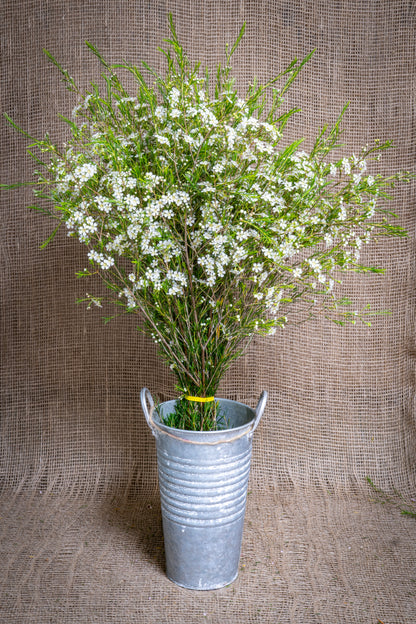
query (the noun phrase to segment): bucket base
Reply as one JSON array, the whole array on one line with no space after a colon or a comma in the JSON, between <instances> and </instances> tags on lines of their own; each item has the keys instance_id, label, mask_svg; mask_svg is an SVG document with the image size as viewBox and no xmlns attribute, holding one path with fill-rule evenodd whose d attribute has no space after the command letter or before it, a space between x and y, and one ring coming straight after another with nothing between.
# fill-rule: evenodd
<instances>
[{"instance_id":1,"label":"bucket base","mask_svg":"<svg viewBox=\"0 0 416 624\"><path fill-rule=\"evenodd\" d=\"M203 587L190 585L179 582L168 575L166 576L169 580L177 585L186 589L202 591L206 591L217 590L226 587L235 581L238 577L238 571L230 581L217 584L208 587L208 586Z\"/></svg>"}]
</instances>

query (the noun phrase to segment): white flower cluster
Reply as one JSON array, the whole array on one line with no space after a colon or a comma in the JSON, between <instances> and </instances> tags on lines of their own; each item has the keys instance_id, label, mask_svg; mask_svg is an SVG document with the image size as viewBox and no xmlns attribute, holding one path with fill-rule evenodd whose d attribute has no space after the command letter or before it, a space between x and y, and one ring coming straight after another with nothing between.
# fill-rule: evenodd
<instances>
[{"instance_id":1,"label":"white flower cluster","mask_svg":"<svg viewBox=\"0 0 416 624\"><path fill-rule=\"evenodd\" d=\"M102 269L108 269L113 266L114 266L114 260L113 258L109 256L105 256L105 255L94 250L92 250L88 253L88 257L91 261L92 260L98 264Z\"/></svg>"},{"instance_id":2,"label":"white flower cluster","mask_svg":"<svg viewBox=\"0 0 416 624\"><path fill-rule=\"evenodd\" d=\"M137 308L138 300L152 295L168 299L183 297L191 287L203 301L207 296L216 310L219 294L224 288L245 294L227 304L234 319L244 324L243 305L255 306L257 317L252 320L250 331L272 333L277 325L285 325L285 316L279 316L282 304L294 300L299 292L331 293L336 282L335 273L353 266L359 261L361 244L369 242L373 226L364 224L376 211L376 179L367 174L367 159L353 155L328 164L305 151L279 150L281 127L271 119L264 121L255 117L255 109L228 88L211 100L198 75L193 75L178 88L174 81L167 85L157 105L141 98L117 98L114 132L106 134L97 123L84 128L85 144L81 152L76 142L68 148L63 158L54 163L56 189L64 198L68 231L90 247L88 258L104 270L117 266L121 258L134 262L134 270L119 290L129 309ZM99 105L91 94L84 99L85 115ZM346 199L341 191L331 192L343 179L350 190Z\"/></svg>"},{"instance_id":3,"label":"white flower cluster","mask_svg":"<svg viewBox=\"0 0 416 624\"><path fill-rule=\"evenodd\" d=\"M170 282L170 286L167 293L169 296L174 295L179 295L183 294L184 290L188 283L186 276L178 271L169 270L166 275L166 277Z\"/></svg>"},{"instance_id":4,"label":"white flower cluster","mask_svg":"<svg viewBox=\"0 0 416 624\"><path fill-rule=\"evenodd\" d=\"M128 189L134 189L136 185L136 179L129 174L129 172L123 171L110 171L107 176L102 179L102 182L108 182L112 186L113 194L114 199L118 202L123 201L125 191Z\"/></svg>"},{"instance_id":5,"label":"white flower cluster","mask_svg":"<svg viewBox=\"0 0 416 624\"><path fill-rule=\"evenodd\" d=\"M92 163L86 163L79 166L74 170L73 174L73 178L78 181L82 184L86 182L91 178L97 173L97 166Z\"/></svg>"},{"instance_id":6,"label":"white flower cluster","mask_svg":"<svg viewBox=\"0 0 416 624\"><path fill-rule=\"evenodd\" d=\"M97 232L98 226L93 217L89 213L89 207L87 202L82 201L71 215L66 222L66 226L69 231L68 234L70 235L74 233L78 235L80 242L89 243L91 236Z\"/></svg>"}]
</instances>

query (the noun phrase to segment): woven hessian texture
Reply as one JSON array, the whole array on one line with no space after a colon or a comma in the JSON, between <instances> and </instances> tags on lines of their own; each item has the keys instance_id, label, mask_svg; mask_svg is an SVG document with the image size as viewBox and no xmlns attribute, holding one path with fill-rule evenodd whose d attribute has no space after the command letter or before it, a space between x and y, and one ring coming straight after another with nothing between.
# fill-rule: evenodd
<instances>
[{"instance_id":1,"label":"woven hessian texture","mask_svg":"<svg viewBox=\"0 0 416 624\"><path fill-rule=\"evenodd\" d=\"M266 414L255 435L251 481L239 579L226 589L201 594L178 588L165 578L154 442L140 409L139 392L144 385L161 399L174 398L174 380L157 358L153 344L135 329L136 319L126 316L104 326L99 310L88 311L74 302L86 292L100 294L102 284L77 280L74 273L86 265L86 250L76 241L59 235L45 250L38 249L54 228L52 223L25 208L33 202L30 190L3 191L1 221L1 318L2 334L0 452L0 622L15 624L255 623L292 624L412 624L416 619L415 518L400 511L416 512L415 329L415 184L398 188L391 206L410 235L406 240L389 240L365 251L365 260L387 267L387 275L345 280L358 306L392 310L390 316L375 316L371 330L363 326L340 328L320 320L287 328L271 339L258 340L229 373L220 394L255 406L262 389L270 391ZM144 60L161 69L163 59L156 49L167 35L167 14L172 11L179 37L191 58L213 67L224 58L225 43L234 41L243 21L247 21L246 35L233 61L238 86L243 87L256 76L264 82L293 59L317 50L286 99L286 108L298 106L303 110L289 126L287 138L305 136L305 150L322 124L335 120L344 103L351 100L343 138L349 153L376 139L392 139L397 148L383 156L382 171L415 170L415 66L416 4L411 0L256 0L181 0L174 1L114 0L4 0L1 11L2 109L33 136L50 131L55 140L64 140L64 129L56 114L70 115L75 101L41 50L46 47L83 86L99 78L100 67L83 42L91 41L109 62ZM2 122L1 183L30 179L34 165L25 154L26 140Z\"/></svg>"}]
</instances>

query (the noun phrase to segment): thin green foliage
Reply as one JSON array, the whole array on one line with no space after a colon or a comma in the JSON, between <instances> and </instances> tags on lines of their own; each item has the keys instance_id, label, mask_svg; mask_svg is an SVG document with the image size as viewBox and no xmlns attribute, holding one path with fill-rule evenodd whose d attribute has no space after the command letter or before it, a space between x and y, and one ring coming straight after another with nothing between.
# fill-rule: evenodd
<instances>
[{"instance_id":1,"label":"thin green foliage","mask_svg":"<svg viewBox=\"0 0 416 624\"><path fill-rule=\"evenodd\" d=\"M405 501L403 495L395 491L395 497L390 496L383 490L377 486L375 484L371 478L367 476L366 480L370 487L373 492L377 494L379 498L375 501L382 504L389 503L400 509L400 514L404 516L412 518L416 518L416 505L414 501L407 503L407 508L402 508L403 502L398 503L398 497L401 501ZM410 510L409 507L413 507Z\"/></svg>"},{"instance_id":2,"label":"thin green foliage","mask_svg":"<svg viewBox=\"0 0 416 624\"><path fill-rule=\"evenodd\" d=\"M189 401L185 398L181 398L176 401L175 410L165 416L159 411L162 422L166 425L174 428L195 431L210 431L219 430L227 428L227 422L224 414L221 409L219 402L205 403L198 404Z\"/></svg>"}]
</instances>

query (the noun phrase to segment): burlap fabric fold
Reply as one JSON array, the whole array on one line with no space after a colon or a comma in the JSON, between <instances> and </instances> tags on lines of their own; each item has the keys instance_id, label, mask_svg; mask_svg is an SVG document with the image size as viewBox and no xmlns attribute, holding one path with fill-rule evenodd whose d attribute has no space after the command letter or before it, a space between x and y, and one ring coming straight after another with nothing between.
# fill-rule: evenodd
<instances>
[{"instance_id":1,"label":"burlap fabric fold","mask_svg":"<svg viewBox=\"0 0 416 624\"><path fill-rule=\"evenodd\" d=\"M86 250L61 234L45 250L38 249L54 226L25 208L33 202L30 190L1 192L1 321L2 331L0 455L1 500L0 517L0 622L18 624L227 622L324 624L359 623L410 624L416 619L415 512L416 487L415 352L415 184L398 188L390 205L409 234L407 240L389 240L365 251L367 260L386 267L386 275L345 280L357 305L392 312L373 318L373 326L339 328L323 320L289 327L268 340L257 340L222 382L221 395L255 405L263 388L269 391L268 409L256 435L240 577L230 588L201 595L178 588L165 579L154 444L140 409L139 392L144 385L162 399L174 397L174 380L157 358L153 344L137 331L133 317L122 317L104 326L100 312L74 304L86 292L100 294L102 284L77 280L74 272L86 266ZM224 57L224 44L233 42L244 20L247 24L246 35L233 61L237 83L242 89L256 76L264 82L295 57L317 50L286 99L286 108L297 106L303 110L290 124L287 138L305 136L305 150L320 127L335 119L346 101L351 101L343 137L349 152L377 139L392 139L397 147L383 156L383 171L415 170L415 46L416 4L410 0L348 0L174 1L113 0L5 2L1 9L2 110L34 136L50 131L55 140L65 140L65 131L56 114L70 115L76 103L41 50L46 47L83 86L99 78L100 67L83 42L91 41L110 62L144 60L161 69L163 60L157 48L168 34L167 13L172 12L180 38L192 59L214 68ZM24 155L27 141L2 122L1 183L31 178L34 164Z\"/></svg>"}]
</instances>

